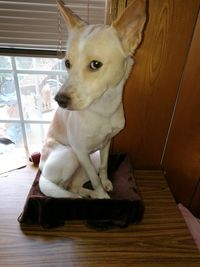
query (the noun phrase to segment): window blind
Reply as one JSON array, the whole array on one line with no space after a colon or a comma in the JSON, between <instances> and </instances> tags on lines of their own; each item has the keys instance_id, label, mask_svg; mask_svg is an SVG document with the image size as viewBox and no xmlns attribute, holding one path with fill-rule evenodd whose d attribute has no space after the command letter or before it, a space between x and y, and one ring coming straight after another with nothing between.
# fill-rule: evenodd
<instances>
[{"instance_id":1,"label":"window blind","mask_svg":"<svg viewBox=\"0 0 200 267\"><path fill-rule=\"evenodd\" d=\"M22 0L14 1L10 0L2 1L0 0L0 54L35 55L50 55L55 56L65 49L65 44L67 36L67 30L63 19L57 9L57 5L56 0ZM104 23L105 15L105 0L65 0L64 2L66 6L88 23L93 24L100 24Z\"/></svg>"}]
</instances>

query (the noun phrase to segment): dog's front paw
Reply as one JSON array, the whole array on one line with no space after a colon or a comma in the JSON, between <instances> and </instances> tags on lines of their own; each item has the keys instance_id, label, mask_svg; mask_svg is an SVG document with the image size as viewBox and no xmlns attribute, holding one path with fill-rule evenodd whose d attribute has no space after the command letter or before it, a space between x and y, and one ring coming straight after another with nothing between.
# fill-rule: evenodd
<instances>
[{"instance_id":1,"label":"dog's front paw","mask_svg":"<svg viewBox=\"0 0 200 267\"><path fill-rule=\"evenodd\" d=\"M113 191L113 187L112 182L108 179L103 179L102 182L103 188L108 192L109 192Z\"/></svg>"},{"instance_id":2,"label":"dog's front paw","mask_svg":"<svg viewBox=\"0 0 200 267\"><path fill-rule=\"evenodd\" d=\"M97 189L91 191L90 196L92 199L110 199L110 197L107 193L102 187L98 187Z\"/></svg>"},{"instance_id":3,"label":"dog's front paw","mask_svg":"<svg viewBox=\"0 0 200 267\"><path fill-rule=\"evenodd\" d=\"M106 192L110 192L113 191L113 187L112 182L108 179L107 174L107 170L106 172L103 168L102 171L101 169L99 175L102 185Z\"/></svg>"}]
</instances>

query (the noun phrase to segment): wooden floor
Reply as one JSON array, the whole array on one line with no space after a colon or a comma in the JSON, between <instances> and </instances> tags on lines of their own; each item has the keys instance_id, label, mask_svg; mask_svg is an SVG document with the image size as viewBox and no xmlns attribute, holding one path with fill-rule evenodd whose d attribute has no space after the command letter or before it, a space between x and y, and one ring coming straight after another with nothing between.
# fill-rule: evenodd
<instances>
[{"instance_id":1,"label":"wooden floor","mask_svg":"<svg viewBox=\"0 0 200 267\"><path fill-rule=\"evenodd\" d=\"M38 226L23 226L22 229L17 221L17 219L23 208L26 197L36 173L36 169L29 167L0 176L0 267L29 267L58 266L69 267L73 266L82 267L101 267L150 266L154 267L159 266L191 266L193 267L200 266L200 257L183 220L174 202L164 179L161 173L156 171L136 171L135 176L142 193L145 203L146 210L143 221L138 225L133 225L125 229L117 229L101 232L89 229L84 224L84 222L67 222L65 226L54 230L45 230Z\"/></svg>"}]
</instances>

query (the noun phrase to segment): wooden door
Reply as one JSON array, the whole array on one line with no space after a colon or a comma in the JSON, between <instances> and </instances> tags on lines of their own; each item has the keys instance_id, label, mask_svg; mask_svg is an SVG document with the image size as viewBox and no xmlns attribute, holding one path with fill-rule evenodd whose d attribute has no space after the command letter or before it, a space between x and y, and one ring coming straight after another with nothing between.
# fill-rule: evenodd
<instances>
[{"instance_id":1,"label":"wooden door","mask_svg":"<svg viewBox=\"0 0 200 267\"><path fill-rule=\"evenodd\" d=\"M200 215L200 195L199 197L200 189L199 183L200 177L200 16L199 14L190 49L180 85L172 123L163 162L163 166L166 170L166 175L170 186L178 202L180 201L187 206Z\"/></svg>"},{"instance_id":2,"label":"wooden door","mask_svg":"<svg viewBox=\"0 0 200 267\"><path fill-rule=\"evenodd\" d=\"M114 139L113 148L113 152L125 152L130 155L135 168L160 168L169 128L184 67L192 38L199 7L199 0L148 0L148 22L145 31L143 41L135 56L135 65L124 92L124 106L126 118L126 128Z\"/></svg>"}]
</instances>

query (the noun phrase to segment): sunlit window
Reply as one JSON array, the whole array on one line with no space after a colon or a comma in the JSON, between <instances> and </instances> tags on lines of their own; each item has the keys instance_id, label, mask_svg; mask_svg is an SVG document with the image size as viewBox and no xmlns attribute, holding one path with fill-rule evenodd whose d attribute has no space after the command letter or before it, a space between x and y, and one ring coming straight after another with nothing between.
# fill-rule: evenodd
<instances>
[{"instance_id":1,"label":"sunlit window","mask_svg":"<svg viewBox=\"0 0 200 267\"><path fill-rule=\"evenodd\" d=\"M29 154L36 151L40 151L50 122L57 106L56 102L54 100L54 96L67 77L67 73L62 60L51 58L16 57L0 56L0 161L2 166L4 161L8 161L8 156L10 157L16 153L21 156Z\"/></svg>"}]
</instances>

